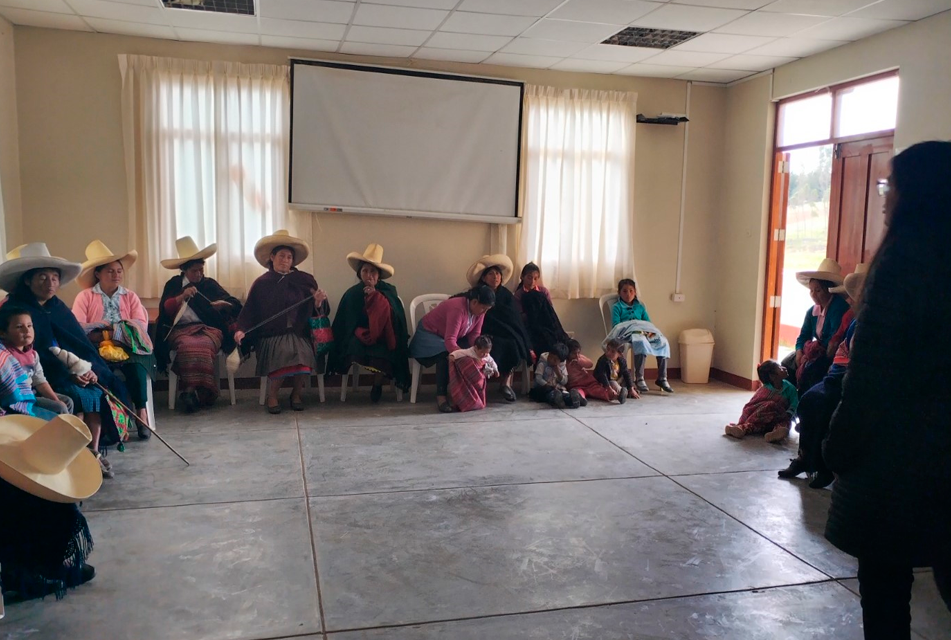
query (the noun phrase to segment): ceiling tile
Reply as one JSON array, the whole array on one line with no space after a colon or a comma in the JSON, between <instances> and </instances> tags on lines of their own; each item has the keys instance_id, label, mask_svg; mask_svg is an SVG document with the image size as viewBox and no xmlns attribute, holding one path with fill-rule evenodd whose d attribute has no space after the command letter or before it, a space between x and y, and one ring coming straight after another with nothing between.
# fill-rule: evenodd
<instances>
[{"instance_id":1,"label":"ceiling tile","mask_svg":"<svg viewBox=\"0 0 951 640\"><path fill-rule=\"evenodd\" d=\"M319 40L281 36L261 35L261 43L263 46L280 48L305 50L322 51L335 51L340 43L336 40Z\"/></svg>"},{"instance_id":2,"label":"ceiling tile","mask_svg":"<svg viewBox=\"0 0 951 640\"><path fill-rule=\"evenodd\" d=\"M848 16L877 19L912 20L919 20L947 10L951 10L951 0L882 0L882 1L854 12Z\"/></svg>"},{"instance_id":3,"label":"ceiling tile","mask_svg":"<svg viewBox=\"0 0 951 640\"><path fill-rule=\"evenodd\" d=\"M612 61L631 63L641 61L656 55L663 50L658 49L639 47L632 47L613 45L596 44L588 47L577 53L572 57L582 59Z\"/></svg>"},{"instance_id":4,"label":"ceiling tile","mask_svg":"<svg viewBox=\"0 0 951 640\"><path fill-rule=\"evenodd\" d=\"M728 57L728 54L667 50L654 57L649 59L650 64L675 66L696 67L703 67Z\"/></svg>"},{"instance_id":5,"label":"ceiling tile","mask_svg":"<svg viewBox=\"0 0 951 640\"><path fill-rule=\"evenodd\" d=\"M175 30L181 40L226 44L245 45L256 45L260 44L260 37L256 34L195 29L180 27L176 27Z\"/></svg>"},{"instance_id":6,"label":"ceiling tile","mask_svg":"<svg viewBox=\"0 0 951 640\"><path fill-rule=\"evenodd\" d=\"M0 7L6 7L33 10L36 11L73 14L73 10L66 4L64 0L0 0Z\"/></svg>"},{"instance_id":7,"label":"ceiling tile","mask_svg":"<svg viewBox=\"0 0 951 640\"><path fill-rule=\"evenodd\" d=\"M734 70L710 69L697 69L678 76L679 79L708 82L723 83L728 83L752 75L750 71Z\"/></svg>"},{"instance_id":8,"label":"ceiling tile","mask_svg":"<svg viewBox=\"0 0 951 640\"><path fill-rule=\"evenodd\" d=\"M371 44L346 42L341 46L340 51L347 54L386 57L409 57L416 51L416 47L395 45Z\"/></svg>"},{"instance_id":9,"label":"ceiling tile","mask_svg":"<svg viewBox=\"0 0 951 640\"><path fill-rule=\"evenodd\" d=\"M84 16L146 23L150 22L165 23L163 16L163 10L155 6L145 6L112 2L101 0L67 0L67 2L78 15Z\"/></svg>"},{"instance_id":10,"label":"ceiling tile","mask_svg":"<svg viewBox=\"0 0 951 640\"><path fill-rule=\"evenodd\" d=\"M794 57L772 56L763 56L744 54L728 57L727 58L707 66L706 68L717 69L725 69L755 71L757 72L781 66L798 59Z\"/></svg>"},{"instance_id":11,"label":"ceiling tile","mask_svg":"<svg viewBox=\"0 0 951 640\"><path fill-rule=\"evenodd\" d=\"M813 15L835 17L868 5L876 0L778 0L762 8L763 11L770 12Z\"/></svg>"},{"instance_id":12,"label":"ceiling tile","mask_svg":"<svg viewBox=\"0 0 951 640\"><path fill-rule=\"evenodd\" d=\"M373 4L401 6L417 8L440 9L450 10L454 8L459 0L366 0Z\"/></svg>"},{"instance_id":13,"label":"ceiling tile","mask_svg":"<svg viewBox=\"0 0 951 640\"><path fill-rule=\"evenodd\" d=\"M570 56L585 48L584 43L518 37L502 49L505 53L512 53L530 55L536 55L558 57L565 57Z\"/></svg>"},{"instance_id":14,"label":"ceiling tile","mask_svg":"<svg viewBox=\"0 0 951 640\"><path fill-rule=\"evenodd\" d=\"M662 6L662 3L638 0L568 0L568 2L553 12L550 17L563 20L572 20L626 25Z\"/></svg>"},{"instance_id":15,"label":"ceiling tile","mask_svg":"<svg viewBox=\"0 0 951 640\"><path fill-rule=\"evenodd\" d=\"M908 22L888 20L877 20L865 18L841 17L832 19L820 25L799 32L795 35L805 38L835 40L858 40L865 37L907 24Z\"/></svg>"},{"instance_id":16,"label":"ceiling tile","mask_svg":"<svg viewBox=\"0 0 951 640\"><path fill-rule=\"evenodd\" d=\"M745 53L753 55L792 56L793 57L805 57L849 43L847 41L813 40L802 38L780 38L768 44L751 50Z\"/></svg>"},{"instance_id":17,"label":"ceiling tile","mask_svg":"<svg viewBox=\"0 0 951 640\"><path fill-rule=\"evenodd\" d=\"M431 31L402 29L393 29L352 25L346 35L346 41L376 44L388 44L414 46L421 46L432 33Z\"/></svg>"},{"instance_id":18,"label":"ceiling tile","mask_svg":"<svg viewBox=\"0 0 951 640\"><path fill-rule=\"evenodd\" d=\"M593 44L598 43L611 36L623 29L624 25L601 24L597 23L569 21L565 20L542 19L526 31L524 35L530 37L582 42Z\"/></svg>"},{"instance_id":19,"label":"ceiling tile","mask_svg":"<svg viewBox=\"0 0 951 640\"><path fill-rule=\"evenodd\" d=\"M13 24L19 25L69 30L93 31L79 16L65 14L4 7L0 7L0 14Z\"/></svg>"},{"instance_id":20,"label":"ceiling tile","mask_svg":"<svg viewBox=\"0 0 951 640\"><path fill-rule=\"evenodd\" d=\"M192 29L256 34L258 30L258 19L252 16L237 15L180 9L169 9L164 12L165 21L175 27L180 27Z\"/></svg>"},{"instance_id":21,"label":"ceiling tile","mask_svg":"<svg viewBox=\"0 0 951 640\"><path fill-rule=\"evenodd\" d=\"M470 63L479 63L486 59L490 54L489 52L428 48L423 47L413 54L414 58L455 62Z\"/></svg>"},{"instance_id":22,"label":"ceiling tile","mask_svg":"<svg viewBox=\"0 0 951 640\"><path fill-rule=\"evenodd\" d=\"M609 74L614 73L630 65L624 62L593 60L585 60L572 58L560 62L550 67L554 70L574 72L592 73Z\"/></svg>"},{"instance_id":23,"label":"ceiling tile","mask_svg":"<svg viewBox=\"0 0 951 640\"><path fill-rule=\"evenodd\" d=\"M666 66L638 63L625 68L616 73L626 75L648 77L673 78L694 69L696 67L674 66Z\"/></svg>"},{"instance_id":24,"label":"ceiling tile","mask_svg":"<svg viewBox=\"0 0 951 640\"><path fill-rule=\"evenodd\" d=\"M697 7L671 4L667 4L632 23L633 26L664 29L705 32L728 23L742 16L747 12L741 10L723 9L708 7Z\"/></svg>"},{"instance_id":25,"label":"ceiling tile","mask_svg":"<svg viewBox=\"0 0 951 640\"><path fill-rule=\"evenodd\" d=\"M173 39L177 39L177 35L172 28L166 25L152 24L147 24L97 18L87 18L86 23L98 32L156 38Z\"/></svg>"},{"instance_id":26,"label":"ceiling tile","mask_svg":"<svg viewBox=\"0 0 951 640\"><path fill-rule=\"evenodd\" d=\"M544 56L533 56L514 54L500 53L496 53L483 62L486 64L493 64L505 66L527 67L534 68L548 68L562 60L561 58Z\"/></svg>"},{"instance_id":27,"label":"ceiling tile","mask_svg":"<svg viewBox=\"0 0 951 640\"><path fill-rule=\"evenodd\" d=\"M458 8L459 11L488 13L541 17L560 5L565 0L464 0Z\"/></svg>"},{"instance_id":28,"label":"ceiling tile","mask_svg":"<svg viewBox=\"0 0 951 640\"><path fill-rule=\"evenodd\" d=\"M285 20L269 18L262 18L259 21L261 35L283 36L321 40L340 40L345 33L346 25L336 24Z\"/></svg>"},{"instance_id":29,"label":"ceiling tile","mask_svg":"<svg viewBox=\"0 0 951 640\"><path fill-rule=\"evenodd\" d=\"M456 11L452 13L440 30L461 33L506 36L517 36L534 23L536 19L529 17L515 17L507 15L472 13Z\"/></svg>"},{"instance_id":30,"label":"ceiling tile","mask_svg":"<svg viewBox=\"0 0 951 640\"><path fill-rule=\"evenodd\" d=\"M431 30L439 26L450 12L446 11L381 5L359 4L353 20L353 24L384 27Z\"/></svg>"},{"instance_id":31,"label":"ceiling tile","mask_svg":"<svg viewBox=\"0 0 951 640\"><path fill-rule=\"evenodd\" d=\"M275 18L293 20L302 20L345 24L349 23L356 6L355 2L349 2L325 0L257 0L259 15L266 18Z\"/></svg>"},{"instance_id":32,"label":"ceiling tile","mask_svg":"<svg viewBox=\"0 0 951 640\"><path fill-rule=\"evenodd\" d=\"M828 17L769 13L756 11L748 14L731 23L718 28L714 31L721 33L762 36L787 36L806 28L814 26L828 20Z\"/></svg>"},{"instance_id":33,"label":"ceiling tile","mask_svg":"<svg viewBox=\"0 0 951 640\"><path fill-rule=\"evenodd\" d=\"M747 36L713 33L706 33L674 47L673 50L682 51L693 51L719 53L742 53L766 44L776 39L769 37Z\"/></svg>"},{"instance_id":34,"label":"ceiling tile","mask_svg":"<svg viewBox=\"0 0 951 640\"><path fill-rule=\"evenodd\" d=\"M674 4L681 4L711 7L750 10L758 9L770 3L772 0L670 0Z\"/></svg>"},{"instance_id":35,"label":"ceiling tile","mask_svg":"<svg viewBox=\"0 0 951 640\"><path fill-rule=\"evenodd\" d=\"M426 47L470 51L495 52L510 42L512 38L508 36L496 36L456 33L436 32L426 44Z\"/></svg>"}]
</instances>

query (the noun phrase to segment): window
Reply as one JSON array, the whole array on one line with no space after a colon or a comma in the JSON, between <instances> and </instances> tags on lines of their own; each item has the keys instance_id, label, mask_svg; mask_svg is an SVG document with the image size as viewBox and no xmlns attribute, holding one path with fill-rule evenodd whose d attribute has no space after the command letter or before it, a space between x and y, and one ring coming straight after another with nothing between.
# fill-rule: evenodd
<instances>
[{"instance_id":1,"label":"window","mask_svg":"<svg viewBox=\"0 0 951 640\"><path fill-rule=\"evenodd\" d=\"M782 103L779 109L779 120L777 124L778 134L778 146L785 146L796 145L828 139L831 131L832 113L832 96L828 93Z\"/></svg>"},{"instance_id":2,"label":"window","mask_svg":"<svg viewBox=\"0 0 951 640\"><path fill-rule=\"evenodd\" d=\"M850 86L836 91L836 118L834 136L845 137L895 129L897 118L899 79L897 74L880 80Z\"/></svg>"}]
</instances>

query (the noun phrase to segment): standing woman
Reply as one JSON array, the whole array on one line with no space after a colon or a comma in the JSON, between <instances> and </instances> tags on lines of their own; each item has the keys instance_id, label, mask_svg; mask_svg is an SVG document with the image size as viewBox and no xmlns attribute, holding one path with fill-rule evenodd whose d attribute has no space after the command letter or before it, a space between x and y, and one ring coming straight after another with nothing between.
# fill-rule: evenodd
<instances>
[{"instance_id":1,"label":"standing woman","mask_svg":"<svg viewBox=\"0 0 951 640\"><path fill-rule=\"evenodd\" d=\"M161 261L162 266L179 272L166 283L160 303L155 349L160 367L164 370L168 365L170 352L176 351L175 361L171 365L172 371L180 378L179 399L185 412L193 412L204 406L211 406L219 397L219 379L215 365L219 350L229 354L234 348L234 321L243 305L214 280L204 276L205 260L215 254L217 247L213 244L199 250L193 239L187 236L175 241L179 257Z\"/></svg>"},{"instance_id":2,"label":"standing woman","mask_svg":"<svg viewBox=\"0 0 951 640\"><path fill-rule=\"evenodd\" d=\"M492 339L491 355L498 367L500 378L500 392L507 401L513 402L517 399L512 387L513 371L522 363L531 364L531 340L525 328L520 307L513 293L503 286L510 280L514 270L511 260L505 254L484 255L470 267L466 276L470 287L487 286L494 294L495 302L486 313L481 332Z\"/></svg>"},{"instance_id":3,"label":"standing woman","mask_svg":"<svg viewBox=\"0 0 951 640\"><path fill-rule=\"evenodd\" d=\"M267 407L268 413L277 414L281 412L278 395L285 378L292 377L293 387L290 400L293 411L301 411L304 407L301 395L307 376L323 370L323 362L316 359L309 323L310 317L329 316L330 309L325 292L319 288L314 276L295 268L309 256L309 246L303 240L290 236L286 230L280 230L258 241L254 249L255 259L269 271L257 278L250 288L245 306L238 318L235 339L241 345L250 329L255 328L249 338L257 357L257 376L268 376ZM254 327L279 312L292 309L260 327Z\"/></svg>"},{"instance_id":4,"label":"standing woman","mask_svg":"<svg viewBox=\"0 0 951 640\"><path fill-rule=\"evenodd\" d=\"M136 423L138 437L146 441L152 433L141 423L147 422L148 383L154 377L155 363L151 339L148 334L148 313L135 293L122 286L125 271L134 264L138 253L133 250L124 255L116 255L98 239L87 245L85 262L77 281L83 289L74 300L72 311L94 345L102 345L105 331L126 355L126 359L112 365L123 372L136 411L141 421Z\"/></svg>"},{"instance_id":5,"label":"standing woman","mask_svg":"<svg viewBox=\"0 0 951 640\"><path fill-rule=\"evenodd\" d=\"M856 557L866 639L907 640L910 636L910 600L915 567L934 567L933 575L945 603L951 608L951 385L948 355L951 351L951 334L941 328L942 320L951 316L951 298L946 285L951 279L951 265L946 254L951 225L951 142L926 142L912 146L893 158L891 177L878 188L884 196L887 231L867 276L840 402L822 450L827 466L837 475L825 535L836 547ZM895 358L923 336L925 340L914 350L914 374Z\"/></svg>"}]
</instances>

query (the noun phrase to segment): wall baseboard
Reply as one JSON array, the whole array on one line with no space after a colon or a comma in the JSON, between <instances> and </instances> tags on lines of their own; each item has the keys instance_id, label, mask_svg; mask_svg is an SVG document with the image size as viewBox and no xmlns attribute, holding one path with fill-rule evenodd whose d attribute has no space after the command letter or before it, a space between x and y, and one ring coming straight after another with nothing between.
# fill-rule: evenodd
<instances>
[{"instance_id":1,"label":"wall baseboard","mask_svg":"<svg viewBox=\"0 0 951 640\"><path fill-rule=\"evenodd\" d=\"M710 374L712 378L738 388L749 391L753 391L758 388L759 382L755 381L724 371L712 367Z\"/></svg>"}]
</instances>

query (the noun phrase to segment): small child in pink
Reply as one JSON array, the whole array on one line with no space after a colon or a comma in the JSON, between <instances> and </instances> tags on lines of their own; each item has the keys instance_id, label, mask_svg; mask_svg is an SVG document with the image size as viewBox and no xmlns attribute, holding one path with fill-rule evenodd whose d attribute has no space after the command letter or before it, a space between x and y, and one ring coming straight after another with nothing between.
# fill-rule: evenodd
<instances>
[{"instance_id":1,"label":"small child in pink","mask_svg":"<svg viewBox=\"0 0 951 640\"><path fill-rule=\"evenodd\" d=\"M601 385L595 378L591 371L594 367L594 363L581 353L581 344L576 340L572 339L567 342L569 353L567 364L568 380L567 389L578 391L581 397L581 406L586 406L588 397L609 402L619 399L619 394L612 388Z\"/></svg>"},{"instance_id":2,"label":"small child in pink","mask_svg":"<svg viewBox=\"0 0 951 640\"><path fill-rule=\"evenodd\" d=\"M463 412L484 409L486 404L486 382L488 378L498 376L499 372L497 365L490 354L492 343L489 337L480 335L474 340L471 348L453 351L448 357L450 366L449 395L453 409Z\"/></svg>"},{"instance_id":3,"label":"small child in pink","mask_svg":"<svg viewBox=\"0 0 951 640\"><path fill-rule=\"evenodd\" d=\"M757 372L762 386L744 407L739 422L728 424L725 428L725 434L735 438L742 438L746 435L765 434L766 442L779 442L788 436L791 420L796 415L799 399L797 389L787 378L787 370L776 360L768 360L759 365Z\"/></svg>"}]
</instances>

